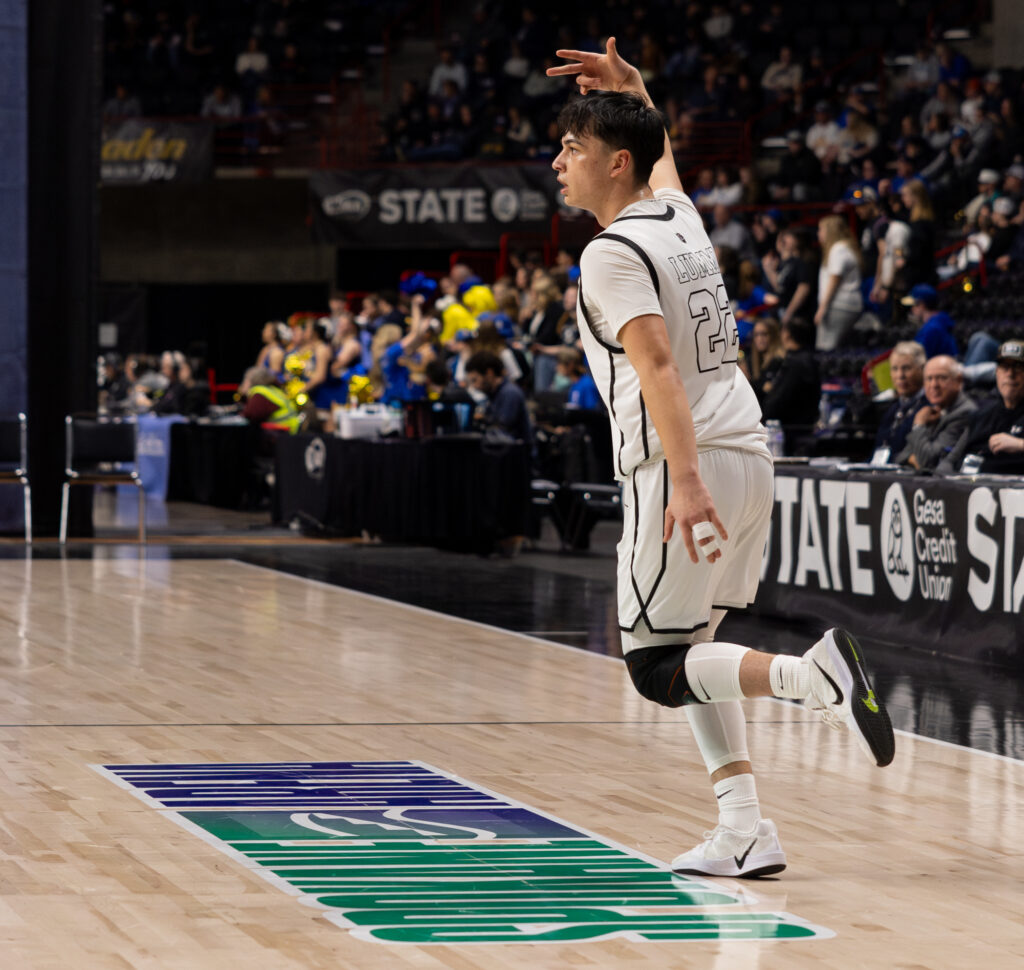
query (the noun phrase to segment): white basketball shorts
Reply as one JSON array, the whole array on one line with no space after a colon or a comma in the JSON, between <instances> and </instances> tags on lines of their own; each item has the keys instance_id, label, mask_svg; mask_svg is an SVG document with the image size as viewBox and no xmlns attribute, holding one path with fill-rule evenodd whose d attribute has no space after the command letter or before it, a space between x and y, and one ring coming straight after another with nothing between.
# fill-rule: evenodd
<instances>
[{"instance_id":1,"label":"white basketball shorts","mask_svg":"<svg viewBox=\"0 0 1024 970\"><path fill-rule=\"evenodd\" d=\"M636 467L623 484L624 530L618 548L618 612L624 654L641 647L690 643L694 632L708 625L712 609L746 608L755 599L774 500L773 466L768 456L736 449L718 449L699 454L699 469L730 539L721 544L722 556L711 565L701 556L695 565L690 559L678 524L668 544L663 542L665 512L671 489L666 461Z\"/></svg>"}]
</instances>

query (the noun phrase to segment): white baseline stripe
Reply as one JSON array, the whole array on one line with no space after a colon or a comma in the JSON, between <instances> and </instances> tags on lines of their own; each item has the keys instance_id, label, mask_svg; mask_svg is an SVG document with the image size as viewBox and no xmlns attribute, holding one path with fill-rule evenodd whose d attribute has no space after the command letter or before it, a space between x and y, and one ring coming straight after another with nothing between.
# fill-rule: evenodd
<instances>
[{"instance_id":1,"label":"white baseline stripe","mask_svg":"<svg viewBox=\"0 0 1024 970\"><path fill-rule=\"evenodd\" d=\"M390 606L398 605L405 609L434 617L442 617L483 630L513 636L529 642L572 652L573 654L609 660L621 666L623 662L621 658L597 653L512 630L507 630L485 623L447 614L384 597L306 577L298 576L293 573L235 559L229 559L228 562L323 587L332 590L343 590L348 593ZM1024 765L1024 760L896 729L895 734L944 747L965 751L977 755ZM791 705L790 701L778 698L760 698L783 704Z\"/></svg>"}]
</instances>

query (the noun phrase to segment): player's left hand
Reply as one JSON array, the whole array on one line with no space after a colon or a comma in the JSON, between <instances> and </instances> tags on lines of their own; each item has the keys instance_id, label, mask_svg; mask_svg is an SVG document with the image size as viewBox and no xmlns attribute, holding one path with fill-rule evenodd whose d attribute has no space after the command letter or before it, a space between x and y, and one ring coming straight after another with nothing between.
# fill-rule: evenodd
<instances>
[{"instance_id":1,"label":"player's left hand","mask_svg":"<svg viewBox=\"0 0 1024 970\"><path fill-rule=\"evenodd\" d=\"M727 531L719 518L710 494L703 482L698 478L691 486L674 488L665 513L664 543L669 541L677 523L692 563L699 563L698 549L710 564L722 557L720 543L728 540Z\"/></svg>"},{"instance_id":2,"label":"player's left hand","mask_svg":"<svg viewBox=\"0 0 1024 970\"><path fill-rule=\"evenodd\" d=\"M555 56L571 60L573 63L559 65L546 69L547 76L574 76L581 94L586 94L589 90L628 91L642 88L642 80L637 69L621 58L617 51L615 37L609 37L606 43L606 50L604 54L567 49L558 49Z\"/></svg>"}]
</instances>

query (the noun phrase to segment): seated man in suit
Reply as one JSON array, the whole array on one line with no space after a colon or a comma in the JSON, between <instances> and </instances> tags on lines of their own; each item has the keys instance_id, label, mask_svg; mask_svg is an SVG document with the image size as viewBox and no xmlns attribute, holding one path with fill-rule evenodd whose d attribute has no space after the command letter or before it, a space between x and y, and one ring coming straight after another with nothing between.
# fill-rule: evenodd
<instances>
[{"instance_id":1,"label":"seated man in suit","mask_svg":"<svg viewBox=\"0 0 1024 970\"><path fill-rule=\"evenodd\" d=\"M962 392L963 366L952 357L940 355L929 359L924 368L924 386L926 403L917 412L903 449L896 457L896 463L909 465L920 470L932 470L953 450L977 405Z\"/></svg>"},{"instance_id":2,"label":"seated man in suit","mask_svg":"<svg viewBox=\"0 0 1024 970\"><path fill-rule=\"evenodd\" d=\"M889 357L890 370L896 398L881 419L875 442L876 463L884 463L892 459L902 451L916 415L925 402L923 387L926 355L923 347L915 341L901 341L894 346Z\"/></svg>"}]
</instances>

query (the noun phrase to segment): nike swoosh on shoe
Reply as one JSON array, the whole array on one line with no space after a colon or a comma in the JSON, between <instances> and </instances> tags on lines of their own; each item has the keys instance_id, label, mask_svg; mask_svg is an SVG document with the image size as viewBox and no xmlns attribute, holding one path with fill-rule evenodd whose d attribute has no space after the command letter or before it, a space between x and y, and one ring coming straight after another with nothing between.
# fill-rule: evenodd
<instances>
[{"instance_id":1,"label":"nike swoosh on shoe","mask_svg":"<svg viewBox=\"0 0 1024 970\"><path fill-rule=\"evenodd\" d=\"M756 837L750 844L742 855L739 857L734 856L734 860L738 868L742 869L744 863L757 841Z\"/></svg>"},{"instance_id":2,"label":"nike swoosh on shoe","mask_svg":"<svg viewBox=\"0 0 1024 970\"><path fill-rule=\"evenodd\" d=\"M835 704L843 704L844 695L836 682L816 660L812 661L833 689L836 695Z\"/></svg>"}]
</instances>

